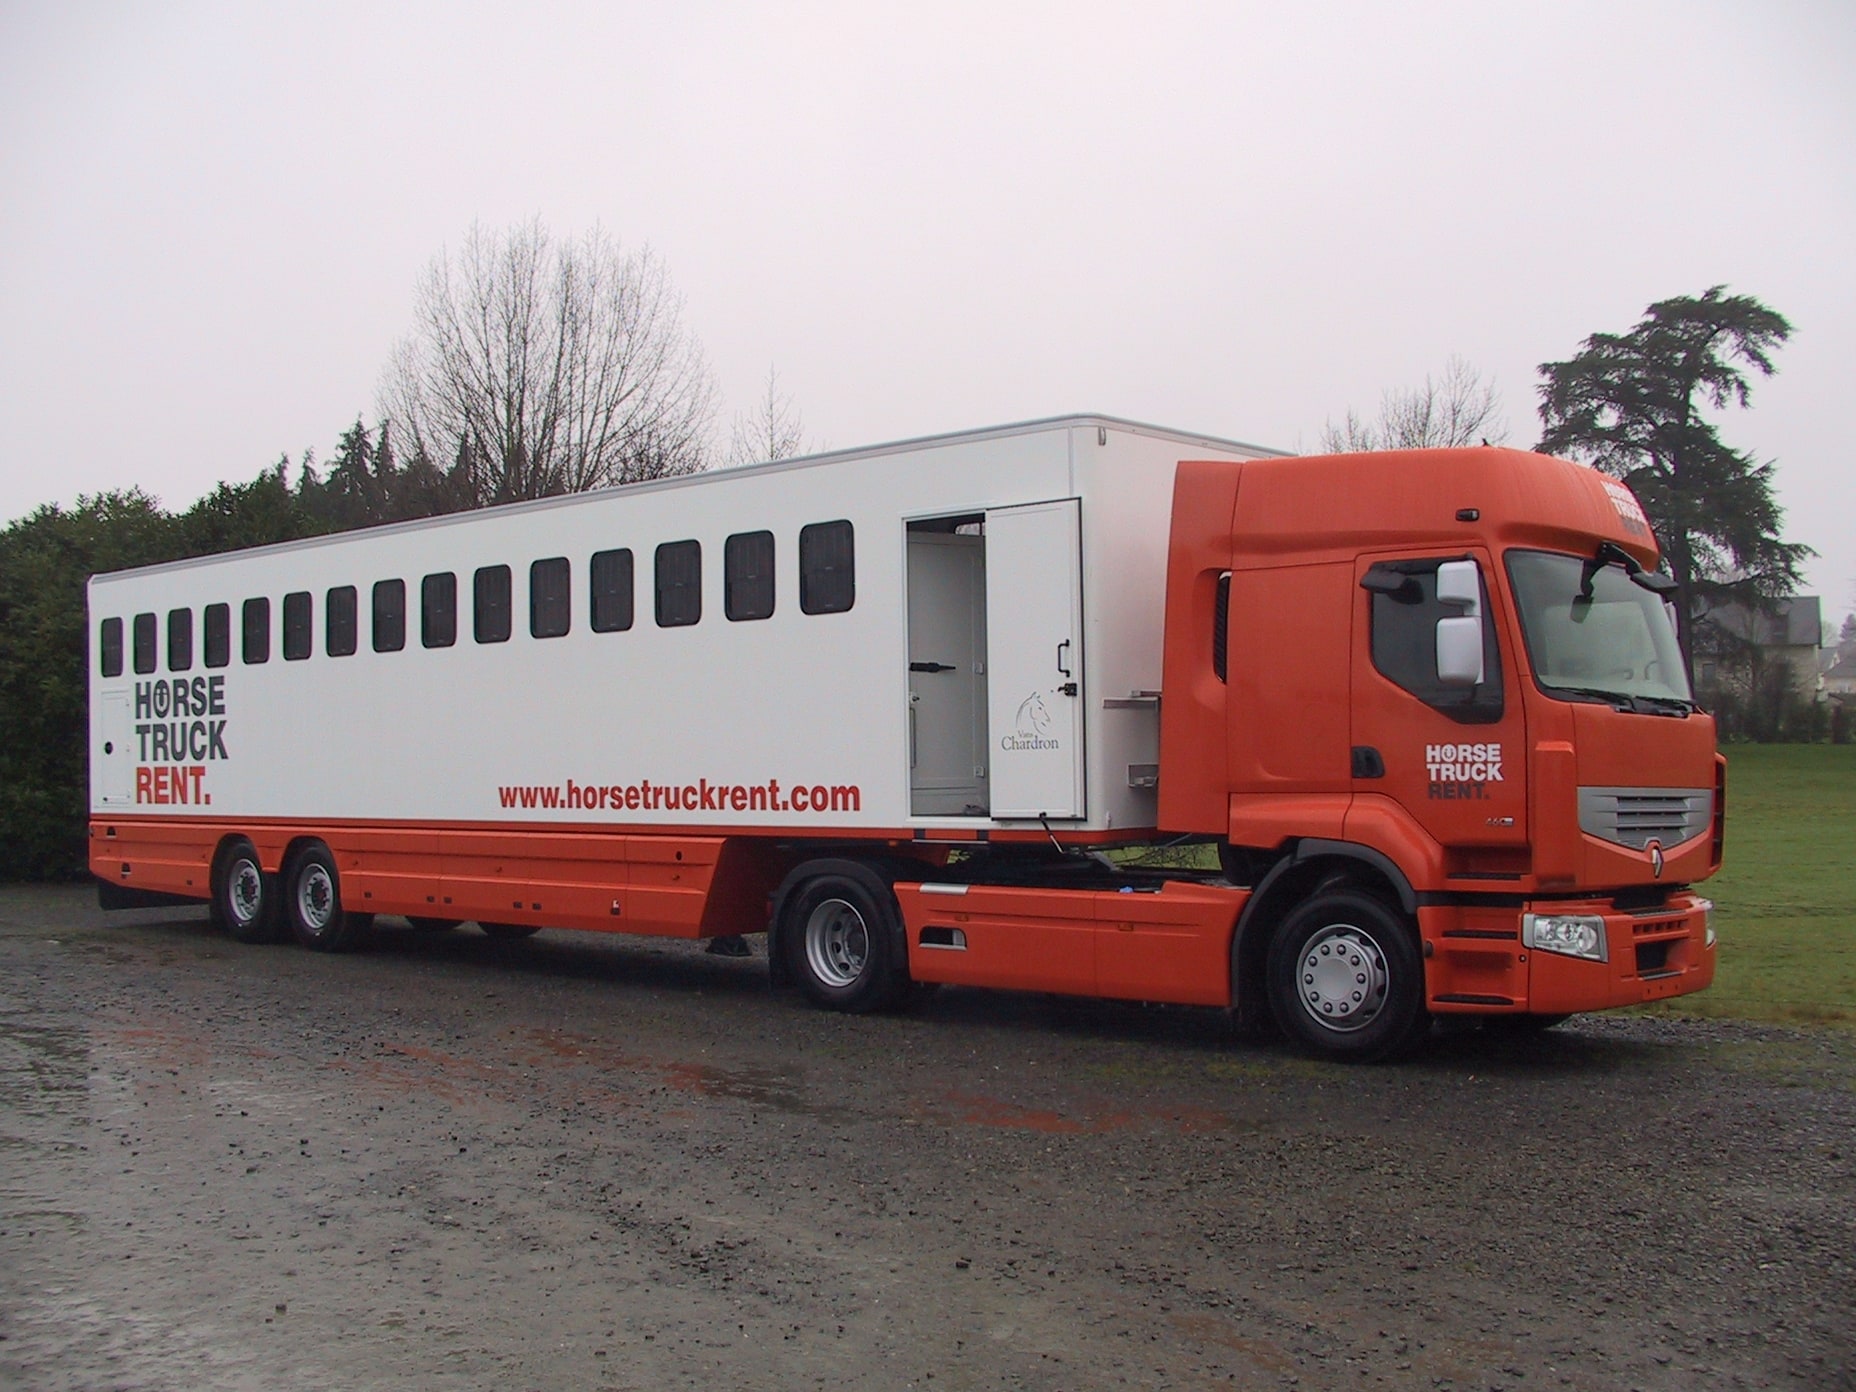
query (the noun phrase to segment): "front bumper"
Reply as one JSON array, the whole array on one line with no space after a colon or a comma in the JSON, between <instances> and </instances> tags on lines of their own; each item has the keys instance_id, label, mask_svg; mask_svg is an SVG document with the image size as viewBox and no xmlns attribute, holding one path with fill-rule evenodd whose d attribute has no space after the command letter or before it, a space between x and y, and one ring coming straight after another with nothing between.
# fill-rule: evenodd
<instances>
[{"instance_id":1,"label":"front bumper","mask_svg":"<svg viewBox=\"0 0 1856 1392\"><path fill-rule=\"evenodd\" d=\"M1457 904L1422 907L1419 915L1426 964L1427 1004L1435 1012L1566 1014L1654 1001L1702 990L1713 981L1717 958L1706 898L1684 889L1654 908L1620 909L1609 899L1539 901L1498 907ZM1529 948L1522 940L1521 917L1528 912L1590 915L1603 920L1607 960L1597 961Z\"/></svg>"}]
</instances>

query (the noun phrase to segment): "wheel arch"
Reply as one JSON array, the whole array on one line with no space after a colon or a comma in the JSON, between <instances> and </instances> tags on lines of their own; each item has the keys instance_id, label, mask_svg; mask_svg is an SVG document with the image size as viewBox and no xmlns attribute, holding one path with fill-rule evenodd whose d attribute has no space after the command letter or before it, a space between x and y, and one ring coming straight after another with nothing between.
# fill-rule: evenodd
<instances>
[{"instance_id":1,"label":"wheel arch","mask_svg":"<svg viewBox=\"0 0 1856 1392\"><path fill-rule=\"evenodd\" d=\"M209 881L209 893L216 893L220 878L223 874L227 862L235 848L241 845L250 845L259 859L259 866L262 871L262 854L251 837L243 831L229 830L221 835L214 848L210 862Z\"/></svg>"},{"instance_id":2,"label":"wheel arch","mask_svg":"<svg viewBox=\"0 0 1856 1392\"><path fill-rule=\"evenodd\" d=\"M1278 859L1247 900L1234 928L1231 955L1231 1009L1242 1020L1261 1021L1268 1016L1267 962L1270 944L1278 927L1296 907L1319 890L1347 888L1370 894L1398 910L1416 931L1417 896L1405 874L1392 859L1376 849L1356 843L1318 838L1303 838Z\"/></svg>"},{"instance_id":3,"label":"wheel arch","mask_svg":"<svg viewBox=\"0 0 1856 1392\"><path fill-rule=\"evenodd\" d=\"M279 873L286 873L293 861L304 851L313 847L319 847L333 859L334 851L322 837L306 833L300 833L291 837L285 845L279 858Z\"/></svg>"}]
</instances>

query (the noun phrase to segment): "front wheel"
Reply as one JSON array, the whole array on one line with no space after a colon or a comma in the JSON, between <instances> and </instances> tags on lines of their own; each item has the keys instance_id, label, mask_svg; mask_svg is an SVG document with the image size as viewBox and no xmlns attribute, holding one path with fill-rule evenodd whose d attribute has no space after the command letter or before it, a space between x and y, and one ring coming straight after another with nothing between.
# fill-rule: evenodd
<instances>
[{"instance_id":1,"label":"front wheel","mask_svg":"<svg viewBox=\"0 0 1856 1392\"><path fill-rule=\"evenodd\" d=\"M301 945L314 951L337 952L351 948L371 921L371 916L345 913L341 905L338 876L332 854L318 842L302 849L291 859L285 873L285 909L292 934Z\"/></svg>"},{"instance_id":2,"label":"front wheel","mask_svg":"<svg viewBox=\"0 0 1856 1392\"><path fill-rule=\"evenodd\" d=\"M899 960L899 916L886 890L881 897L859 879L847 875L825 874L804 883L785 908L786 927L782 935L789 973L812 1003L850 1013L865 1013L895 1004L907 990L906 962Z\"/></svg>"},{"instance_id":3,"label":"front wheel","mask_svg":"<svg viewBox=\"0 0 1856 1392\"><path fill-rule=\"evenodd\" d=\"M1269 998L1278 1023L1293 1039L1316 1052L1344 1061L1372 1061L1391 1057L1415 1045L1428 1028L1422 964L1414 934L1392 910L1375 898L1357 891L1318 895L1289 914L1271 945L1268 963Z\"/></svg>"}]
</instances>

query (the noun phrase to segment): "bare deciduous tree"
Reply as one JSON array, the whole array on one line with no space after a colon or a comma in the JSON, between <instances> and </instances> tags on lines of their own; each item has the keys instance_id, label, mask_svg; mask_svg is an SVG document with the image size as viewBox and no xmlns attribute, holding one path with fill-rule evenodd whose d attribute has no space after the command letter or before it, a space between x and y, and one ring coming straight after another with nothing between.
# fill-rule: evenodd
<instances>
[{"instance_id":1,"label":"bare deciduous tree","mask_svg":"<svg viewBox=\"0 0 1856 1392\"><path fill-rule=\"evenodd\" d=\"M468 491L482 504L546 496L702 469L714 408L714 382L700 346L682 322L682 305L661 262L648 250L626 254L598 227L576 242L556 242L537 219L497 234L474 224L455 260L446 252L434 259L416 289L414 331L398 345L381 387L382 411L431 460L469 460Z\"/></svg>"},{"instance_id":2,"label":"bare deciduous tree","mask_svg":"<svg viewBox=\"0 0 1856 1392\"><path fill-rule=\"evenodd\" d=\"M790 395L779 391L777 371L770 366L765 394L749 412L739 413L734 417L727 463L732 466L790 458L807 452L803 423Z\"/></svg>"},{"instance_id":3,"label":"bare deciduous tree","mask_svg":"<svg viewBox=\"0 0 1856 1392\"><path fill-rule=\"evenodd\" d=\"M1505 442L1508 433L1496 388L1462 358L1452 355L1439 380L1427 375L1423 387L1384 393L1377 421L1367 423L1351 407L1339 426L1330 420L1322 429L1321 448L1330 453L1466 446Z\"/></svg>"}]
</instances>

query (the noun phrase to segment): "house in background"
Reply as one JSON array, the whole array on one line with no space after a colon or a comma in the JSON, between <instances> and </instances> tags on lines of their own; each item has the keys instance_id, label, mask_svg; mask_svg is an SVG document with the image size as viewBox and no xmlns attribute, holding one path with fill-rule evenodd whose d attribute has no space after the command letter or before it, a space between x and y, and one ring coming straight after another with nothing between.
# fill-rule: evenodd
<instances>
[{"instance_id":1,"label":"house in background","mask_svg":"<svg viewBox=\"0 0 1856 1392\"><path fill-rule=\"evenodd\" d=\"M1838 653L1834 661L1822 671L1821 686L1823 693L1829 698L1845 703L1856 703L1856 650Z\"/></svg>"},{"instance_id":2,"label":"house in background","mask_svg":"<svg viewBox=\"0 0 1856 1392\"><path fill-rule=\"evenodd\" d=\"M1732 603L1720 605L1695 620L1693 648L1697 694L1707 706L1725 695L1747 701L1778 694L1781 663L1786 671L1784 684L1797 699L1814 702L1819 696L1819 653L1823 636L1820 598L1814 595L1801 595L1779 602L1767 609Z\"/></svg>"}]
</instances>

